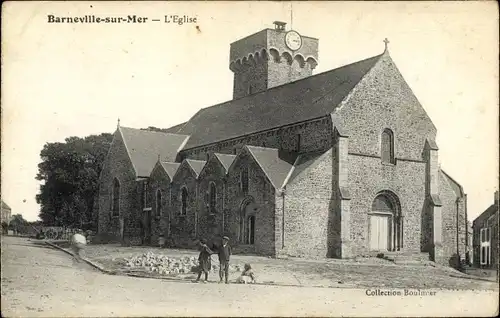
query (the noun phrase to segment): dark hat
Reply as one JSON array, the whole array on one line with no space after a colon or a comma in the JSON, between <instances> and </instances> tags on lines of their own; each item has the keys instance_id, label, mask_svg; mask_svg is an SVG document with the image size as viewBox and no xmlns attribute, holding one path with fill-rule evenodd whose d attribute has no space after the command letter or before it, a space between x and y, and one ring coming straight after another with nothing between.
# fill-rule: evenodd
<instances>
[{"instance_id":1,"label":"dark hat","mask_svg":"<svg viewBox=\"0 0 500 318\"><path fill-rule=\"evenodd\" d=\"M208 242L204 239L201 239L200 242L201 244L205 244Z\"/></svg>"},{"instance_id":2,"label":"dark hat","mask_svg":"<svg viewBox=\"0 0 500 318\"><path fill-rule=\"evenodd\" d=\"M229 242L229 237L227 236L223 236L224 241L225 240L228 240Z\"/></svg>"}]
</instances>

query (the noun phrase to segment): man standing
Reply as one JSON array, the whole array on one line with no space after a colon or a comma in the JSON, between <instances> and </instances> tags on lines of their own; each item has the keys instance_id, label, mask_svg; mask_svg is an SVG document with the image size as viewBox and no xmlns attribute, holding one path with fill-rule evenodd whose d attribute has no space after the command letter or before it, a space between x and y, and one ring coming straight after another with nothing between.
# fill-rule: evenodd
<instances>
[{"instance_id":1,"label":"man standing","mask_svg":"<svg viewBox=\"0 0 500 318\"><path fill-rule=\"evenodd\" d=\"M220 265L219 274L220 278L220 282L218 283L222 283L224 276L225 278L225 283L228 284L229 264L231 252L231 247L229 244L229 238L225 235L222 240L222 246L220 246L218 250L218 254Z\"/></svg>"}]
</instances>

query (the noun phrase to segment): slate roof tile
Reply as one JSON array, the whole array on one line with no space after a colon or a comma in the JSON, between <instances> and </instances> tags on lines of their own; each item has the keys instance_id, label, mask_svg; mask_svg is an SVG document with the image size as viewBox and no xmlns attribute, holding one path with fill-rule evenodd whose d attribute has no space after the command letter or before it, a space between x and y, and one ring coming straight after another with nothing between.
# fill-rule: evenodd
<instances>
[{"instance_id":1,"label":"slate roof tile","mask_svg":"<svg viewBox=\"0 0 500 318\"><path fill-rule=\"evenodd\" d=\"M154 166L158 160L158 155L160 155L161 160L172 162L176 160L177 153L186 142L190 136L166 133L143 130L125 127L120 127L119 129L121 133L132 163L136 171L137 177L149 177L150 174Z\"/></svg>"},{"instance_id":2,"label":"slate roof tile","mask_svg":"<svg viewBox=\"0 0 500 318\"><path fill-rule=\"evenodd\" d=\"M180 163L168 162L161 162L161 164L163 168L166 172L172 182L174 176L178 169L180 165Z\"/></svg>"},{"instance_id":3,"label":"slate roof tile","mask_svg":"<svg viewBox=\"0 0 500 318\"><path fill-rule=\"evenodd\" d=\"M297 157L298 156L292 153L282 152L277 149L252 146L246 146L246 147L255 159L275 188L278 189L282 188L286 179L290 172Z\"/></svg>"},{"instance_id":4,"label":"slate roof tile","mask_svg":"<svg viewBox=\"0 0 500 318\"><path fill-rule=\"evenodd\" d=\"M225 169L226 172L226 174L229 169L229 168L235 159L236 157L236 155L223 154L218 153L214 153L214 154L218 159L221 163Z\"/></svg>"},{"instance_id":5,"label":"slate roof tile","mask_svg":"<svg viewBox=\"0 0 500 318\"><path fill-rule=\"evenodd\" d=\"M381 54L352 64L269 89L265 91L202 109L197 113L177 132L191 136L184 149L192 148L261 131L316 118L327 115L334 110L379 59Z\"/></svg>"},{"instance_id":6,"label":"slate roof tile","mask_svg":"<svg viewBox=\"0 0 500 318\"><path fill-rule=\"evenodd\" d=\"M189 164L195 173L197 178L199 176L202 170L206 163L206 161L189 159L184 160Z\"/></svg>"}]
</instances>

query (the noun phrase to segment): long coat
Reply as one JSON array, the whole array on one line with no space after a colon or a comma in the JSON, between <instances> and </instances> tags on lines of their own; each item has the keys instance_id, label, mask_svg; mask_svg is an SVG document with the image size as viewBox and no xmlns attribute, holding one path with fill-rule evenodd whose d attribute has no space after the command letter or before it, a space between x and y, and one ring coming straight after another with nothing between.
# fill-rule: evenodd
<instances>
[{"instance_id":1,"label":"long coat","mask_svg":"<svg viewBox=\"0 0 500 318\"><path fill-rule=\"evenodd\" d=\"M199 260L199 270L205 272L209 272L211 269L211 254L213 254L213 252L208 246L204 245L203 245L200 252L198 260Z\"/></svg>"}]
</instances>

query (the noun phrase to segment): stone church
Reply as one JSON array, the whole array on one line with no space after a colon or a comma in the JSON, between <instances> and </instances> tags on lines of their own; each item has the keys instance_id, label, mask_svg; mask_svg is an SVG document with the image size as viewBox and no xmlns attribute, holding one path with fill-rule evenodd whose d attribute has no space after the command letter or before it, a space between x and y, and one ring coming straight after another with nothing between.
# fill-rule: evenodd
<instances>
[{"instance_id":1,"label":"stone church","mask_svg":"<svg viewBox=\"0 0 500 318\"><path fill-rule=\"evenodd\" d=\"M318 39L287 30L285 23L275 22L273 29L266 29L230 44L229 69L234 73L233 100L201 109L186 122L159 132L118 126L100 177L98 231L127 244L157 245L161 236L171 247L190 247L199 238L215 239L223 235L229 236L237 251L271 256L324 257L346 258L383 253L419 255L444 264L464 256L466 245L466 196L461 186L440 168L436 139L437 129L392 60L385 40L385 49L381 54L328 71L312 75L318 63Z\"/></svg>"}]
</instances>

